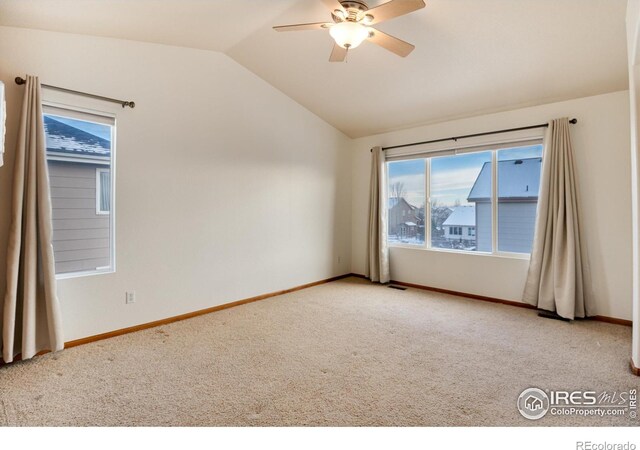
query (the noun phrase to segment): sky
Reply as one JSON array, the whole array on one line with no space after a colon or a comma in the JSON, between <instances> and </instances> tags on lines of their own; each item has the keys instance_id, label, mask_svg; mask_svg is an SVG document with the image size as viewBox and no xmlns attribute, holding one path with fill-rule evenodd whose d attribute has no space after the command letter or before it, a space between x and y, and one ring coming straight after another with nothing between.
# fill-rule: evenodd
<instances>
[{"instance_id":1,"label":"sky","mask_svg":"<svg viewBox=\"0 0 640 450\"><path fill-rule=\"evenodd\" d=\"M437 200L440 205L447 206L454 206L457 200L461 205L468 204L467 197L483 165L491 160L491 151L448 156L436 157L431 158L431 195L432 201ZM400 181L404 184L406 192L405 198L412 205L419 207L425 205L425 159L413 159L388 163L388 173L389 185ZM497 157L499 161L537 157L542 156L542 145L538 145L499 150Z\"/></svg>"},{"instance_id":2,"label":"sky","mask_svg":"<svg viewBox=\"0 0 640 450\"><path fill-rule=\"evenodd\" d=\"M63 117L58 115L52 117L58 121L79 129L86 132L98 137L111 141L111 127L108 125L86 121Z\"/></svg>"}]
</instances>

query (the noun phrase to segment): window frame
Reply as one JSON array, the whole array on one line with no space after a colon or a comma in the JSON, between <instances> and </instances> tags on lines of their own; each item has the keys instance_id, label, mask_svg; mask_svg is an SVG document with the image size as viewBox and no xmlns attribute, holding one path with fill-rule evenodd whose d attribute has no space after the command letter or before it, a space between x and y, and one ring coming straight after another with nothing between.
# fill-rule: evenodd
<instances>
[{"instance_id":1,"label":"window frame","mask_svg":"<svg viewBox=\"0 0 640 450\"><path fill-rule=\"evenodd\" d=\"M390 163L403 160L424 159L425 165L424 179L425 189L425 242L421 244L400 243L387 241L387 245L391 248L398 248L462 254L518 259L530 259L530 253L525 253L502 251L498 249L498 151L507 149L537 145L542 146L542 159L545 154L545 144L542 133L529 134L526 138L508 139L503 139L484 144L470 145L460 152L455 148L441 147L434 151L427 151L417 152L412 155L394 155L385 162L387 171ZM475 251L432 247L431 242L431 206L432 202L430 185L431 175L431 159L440 156L454 156L481 152L491 152L491 162L492 184L491 188L492 244L492 251ZM388 179L384 180L388 188ZM476 229L474 235L478 235Z\"/></svg>"},{"instance_id":2,"label":"window frame","mask_svg":"<svg viewBox=\"0 0 640 450\"><path fill-rule=\"evenodd\" d=\"M5 87L4 83L0 80L0 168L4 163L5 138L6 132L6 116L7 118L6 109L6 98Z\"/></svg>"},{"instance_id":3,"label":"window frame","mask_svg":"<svg viewBox=\"0 0 640 450\"><path fill-rule=\"evenodd\" d=\"M42 101L43 110L43 114L55 115L57 114L46 112L47 108L51 108L63 111L69 111L70 114L76 114L100 117L110 122L111 130L111 151L109 168L110 176L110 187L111 195L110 200L109 225L109 239L110 249L109 253L110 265L97 267L95 269L61 273L55 275L56 280L60 280L116 273L116 185L115 181L116 177L117 145L117 118L116 114L105 111L88 108L45 100ZM96 168L96 170L106 170L102 168ZM96 204L96 210L100 205ZM99 183L98 179L95 183ZM48 155L46 160L49 160Z\"/></svg>"}]
</instances>

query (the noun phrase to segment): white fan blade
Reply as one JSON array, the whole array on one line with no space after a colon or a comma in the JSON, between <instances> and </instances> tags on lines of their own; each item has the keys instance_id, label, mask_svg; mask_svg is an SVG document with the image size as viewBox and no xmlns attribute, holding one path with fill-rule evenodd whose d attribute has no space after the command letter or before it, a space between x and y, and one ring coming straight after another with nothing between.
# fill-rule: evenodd
<instances>
[{"instance_id":1,"label":"white fan blade","mask_svg":"<svg viewBox=\"0 0 640 450\"><path fill-rule=\"evenodd\" d=\"M343 7L339 1L337 0L322 0L322 1L325 5L331 12L332 13L337 10L341 11L345 11Z\"/></svg>"},{"instance_id":2,"label":"white fan blade","mask_svg":"<svg viewBox=\"0 0 640 450\"><path fill-rule=\"evenodd\" d=\"M408 55L414 50L415 46L402 40L375 29L371 28L370 30L371 34L368 40L402 57L406 57Z\"/></svg>"},{"instance_id":3,"label":"white fan blade","mask_svg":"<svg viewBox=\"0 0 640 450\"><path fill-rule=\"evenodd\" d=\"M344 48L336 44L335 43L331 53L329 61L332 62L343 62L346 58L347 54L347 50Z\"/></svg>"},{"instance_id":4,"label":"white fan blade","mask_svg":"<svg viewBox=\"0 0 640 450\"><path fill-rule=\"evenodd\" d=\"M367 23L372 25L387 20L413 12L426 6L424 0L392 0L388 2L367 11L366 14L373 17L373 19Z\"/></svg>"},{"instance_id":5,"label":"white fan blade","mask_svg":"<svg viewBox=\"0 0 640 450\"><path fill-rule=\"evenodd\" d=\"M330 23L321 22L317 23L298 24L279 26L274 26L273 29L280 32L285 31L290 31L313 30L322 30L327 29L334 24Z\"/></svg>"}]
</instances>

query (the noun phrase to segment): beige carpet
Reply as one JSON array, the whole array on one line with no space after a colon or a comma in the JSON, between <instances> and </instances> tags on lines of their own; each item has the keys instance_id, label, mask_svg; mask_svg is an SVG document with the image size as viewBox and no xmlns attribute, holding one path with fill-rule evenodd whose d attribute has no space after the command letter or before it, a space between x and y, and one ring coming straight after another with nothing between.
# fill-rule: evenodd
<instances>
[{"instance_id":1,"label":"beige carpet","mask_svg":"<svg viewBox=\"0 0 640 450\"><path fill-rule=\"evenodd\" d=\"M550 417L533 422L520 417L515 402L522 389L533 386L549 389L627 390L640 385L640 379L629 372L631 328L596 322L566 323L537 317L534 311L411 289L399 291L351 278L153 329L106 340L0 368L0 425L20 426L59 425L147 425L151 426L192 425L448 425L638 425L626 418Z\"/></svg>"}]
</instances>

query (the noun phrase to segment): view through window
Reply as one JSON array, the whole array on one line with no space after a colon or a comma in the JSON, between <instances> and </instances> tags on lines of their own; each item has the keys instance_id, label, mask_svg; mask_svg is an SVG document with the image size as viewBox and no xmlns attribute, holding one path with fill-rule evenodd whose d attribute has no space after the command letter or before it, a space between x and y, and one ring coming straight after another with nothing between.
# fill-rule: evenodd
<instances>
[{"instance_id":1,"label":"view through window","mask_svg":"<svg viewBox=\"0 0 640 450\"><path fill-rule=\"evenodd\" d=\"M388 162L389 213L388 240L390 244L405 244L431 248L478 252L529 253L532 245L540 179L542 155L542 144L465 153L457 155L431 157ZM494 193L493 174L493 160L497 166L497 189ZM494 208L497 208L497 223L493 224ZM429 242L425 242L425 236L430 236Z\"/></svg>"},{"instance_id":2,"label":"view through window","mask_svg":"<svg viewBox=\"0 0 640 450\"><path fill-rule=\"evenodd\" d=\"M491 197L489 200L488 216L482 215L482 219L489 221L478 228L476 222L478 205L470 197L480 173L486 165L491 176L491 152L481 152L460 155L437 157L431 159L431 175L430 179L431 203L431 246L435 248L442 248L472 251L491 251ZM479 249L479 243L483 244L485 240L484 233L488 233L488 247L483 246ZM489 189L492 182L489 178Z\"/></svg>"},{"instance_id":3,"label":"view through window","mask_svg":"<svg viewBox=\"0 0 640 450\"><path fill-rule=\"evenodd\" d=\"M388 178L389 182L388 191L389 195L388 204L388 238L389 242L416 244L424 244L425 240L425 159L415 159L388 163Z\"/></svg>"},{"instance_id":4,"label":"view through window","mask_svg":"<svg viewBox=\"0 0 640 450\"><path fill-rule=\"evenodd\" d=\"M113 267L113 224L111 210L113 203L112 165L114 120L111 118L53 107L46 107L44 117L48 165L52 200L53 226L53 240L56 274L64 274L103 271L111 271Z\"/></svg>"},{"instance_id":5,"label":"view through window","mask_svg":"<svg viewBox=\"0 0 640 450\"><path fill-rule=\"evenodd\" d=\"M497 152L498 170L498 251L505 252L530 253L533 241L540 183L540 179L542 160L542 145L501 150Z\"/></svg>"}]
</instances>

